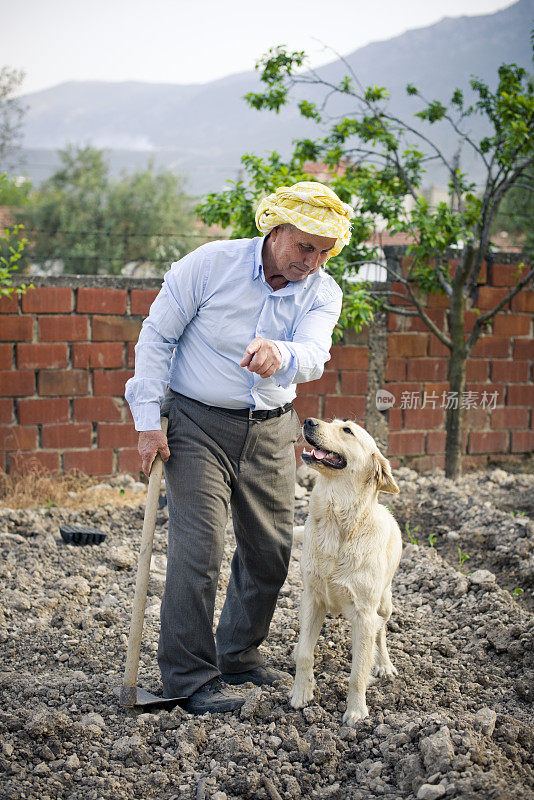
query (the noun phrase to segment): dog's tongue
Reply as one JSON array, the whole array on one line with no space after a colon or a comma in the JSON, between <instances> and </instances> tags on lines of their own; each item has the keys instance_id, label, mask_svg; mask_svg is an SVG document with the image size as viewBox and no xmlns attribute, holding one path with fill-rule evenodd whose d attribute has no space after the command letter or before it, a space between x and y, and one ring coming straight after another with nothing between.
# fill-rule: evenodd
<instances>
[{"instance_id":1,"label":"dog's tongue","mask_svg":"<svg viewBox=\"0 0 534 800\"><path fill-rule=\"evenodd\" d=\"M327 452L321 449L314 449L313 452L313 456L318 460L322 460L327 456Z\"/></svg>"}]
</instances>

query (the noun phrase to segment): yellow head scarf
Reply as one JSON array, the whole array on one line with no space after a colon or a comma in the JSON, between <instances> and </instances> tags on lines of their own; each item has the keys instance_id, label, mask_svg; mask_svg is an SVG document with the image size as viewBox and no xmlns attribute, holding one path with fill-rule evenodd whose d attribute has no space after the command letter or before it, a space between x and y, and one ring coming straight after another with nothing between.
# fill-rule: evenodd
<instances>
[{"instance_id":1,"label":"yellow head scarf","mask_svg":"<svg viewBox=\"0 0 534 800\"><path fill-rule=\"evenodd\" d=\"M350 240L351 232L350 220L354 215L353 208L340 200L338 196L328 187L318 182L299 182L290 187L282 186L262 200L257 209L255 219L257 228L266 235L276 226L288 223L307 233L333 238L337 240L330 257L336 256Z\"/></svg>"}]
</instances>

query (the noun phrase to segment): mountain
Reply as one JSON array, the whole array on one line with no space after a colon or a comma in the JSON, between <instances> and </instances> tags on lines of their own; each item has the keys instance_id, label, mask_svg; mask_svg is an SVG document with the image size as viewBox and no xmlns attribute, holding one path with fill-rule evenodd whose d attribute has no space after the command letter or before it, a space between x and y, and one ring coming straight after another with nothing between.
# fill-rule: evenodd
<instances>
[{"instance_id":1,"label":"mountain","mask_svg":"<svg viewBox=\"0 0 534 800\"><path fill-rule=\"evenodd\" d=\"M32 149L26 171L32 176L32 160L37 167L40 151L61 148L68 142L87 143L111 149L111 163L117 168L118 161L113 151L121 151L120 164L128 163L127 153L132 152L131 164L144 163L150 155L156 163L188 173L190 189L195 192L218 189L227 178L234 178L239 168L239 158L245 151L264 153L274 148L288 153L292 139L317 132L315 125L302 119L294 108L286 108L279 115L251 110L243 100L244 93L256 90L260 85L255 72L245 72L204 84L194 85L153 84L143 83L70 82L24 96L28 109L25 128L25 147ZM428 27L409 31L399 36L362 47L345 57L346 64L337 59L316 71L327 80L337 81L347 72L347 63L364 85L371 84L386 86L391 92L391 110L407 119L418 109L418 99L406 96L406 83L415 83L429 99L449 100L454 87L467 88L470 76L475 75L495 86L498 65L504 62L531 68L530 32L534 18L534 0L520 0L512 5L495 13L473 17L446 18ZM434 133L443 147L454 146L448 131L437 128ZM337 114L349 109L343 99L331 108ZM473 133L481 134L480 121L473 124ZM312 99L322 97L317 91L310 91L307 96Z\"/></svg>"}]
</instances>

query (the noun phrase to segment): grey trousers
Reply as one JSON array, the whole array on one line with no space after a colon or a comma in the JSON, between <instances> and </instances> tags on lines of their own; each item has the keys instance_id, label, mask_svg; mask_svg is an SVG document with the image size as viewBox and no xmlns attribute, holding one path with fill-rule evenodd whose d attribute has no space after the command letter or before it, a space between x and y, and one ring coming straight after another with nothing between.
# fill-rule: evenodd
<instances>
[{"instance_id":1,"label":"grey trousers","mask_svg":"<svg viewBox=\"0 0 534 800\"><path fill-rule=\"evenodd\" d=\"M223 672L236 673L245 671L263 663L258 647L267 636L279 591L287 575L292 539L295 471L294 444L300 435L300 423L294 410L268 420L256 421L219 411L168 390L161 412L169 418L168 439L171 456L165 467L165 473L169 513L169 540L166 584L162 604L158 660L163 682L164 696L189 696L207 681ZM215 638L213 632L215 598L223 550L229 505L231 505L236 544L226 596Z\"/></svg>"}]
</instances>

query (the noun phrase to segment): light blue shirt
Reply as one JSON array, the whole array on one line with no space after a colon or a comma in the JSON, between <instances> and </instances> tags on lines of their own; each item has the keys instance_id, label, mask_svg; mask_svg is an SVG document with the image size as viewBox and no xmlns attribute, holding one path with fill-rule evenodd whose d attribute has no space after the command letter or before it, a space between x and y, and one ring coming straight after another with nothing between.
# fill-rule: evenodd
<instances>
[{"instance_id":1,"label":"light blue shirt","mask_svg":"<svg viewBox=\"0 0 534 800\"><path fill-rule=\"evenodd\" d=\"M297 383L314 380L322 375L324 364L330 357L331 335L341 310L342 293L336 282L321 269L301 281L292 282L275 292L265 280L262 261L263 236L252 239L224 240L205 244L172 265L143 325L135 351L135 375L126 384L126 396L138 431L160 429L160 407L167 385L175 391L208 405L229 408L271 409L284 405L295 397ZM274 341L282 354L282 364L272 377L264 379L240 366L246 346L258 335Z\"/></svg>"}]
</instances>

